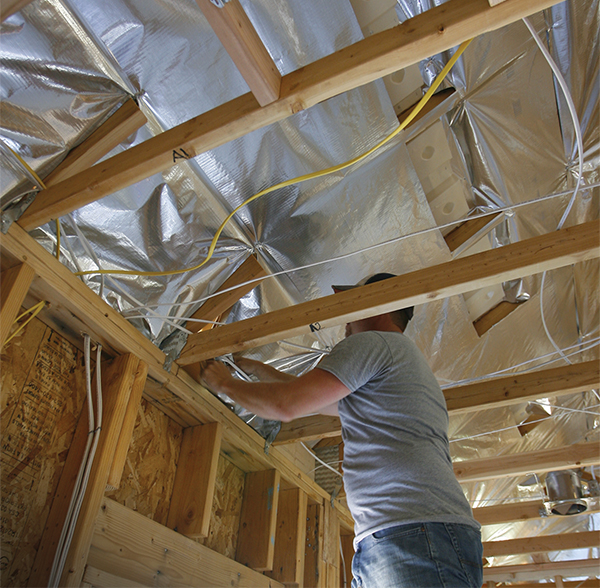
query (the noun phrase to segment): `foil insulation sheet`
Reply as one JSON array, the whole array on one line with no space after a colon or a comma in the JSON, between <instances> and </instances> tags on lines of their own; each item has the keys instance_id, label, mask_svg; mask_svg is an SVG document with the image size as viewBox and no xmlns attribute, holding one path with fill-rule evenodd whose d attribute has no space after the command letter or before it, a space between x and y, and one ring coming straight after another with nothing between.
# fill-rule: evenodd
<instances>
[{"instance_id":1,"label":"foil insulation sheet","mask_svg":"<svg viewBox=\"0 0 600 588\"><path fill-rule=\"evenodd\" d=\"M503 211L501 222L463 255L475 252L478 246L497 247L555 230L579 180L583 181L566 224L573 225L597 218L600 182L598 0L569 1L530 18L565 77L581 123L585 161L580 179L574 127L559 85L522 21L474 39L445 82L456 94L360 164L340 172L275 191L241 209L227 225L209 264L177 276L84 276L85 282L159 346L253 253L271 276L236 304L227 321L237 321L331 293L331 283L351 284L379 270L401 274L453 258L435 221L424 186L410 154L410 144L434 124L440 124L452 155L452 174L464 188L469 212ZM149 123L107 156L111 156L248 92L248 87L195 4L187 1L107 0L101 4L79 0L38 0L0 25L2 103L2 208L35 189L36 181L13 153L43 177L77 144L131 96L136 98ZM61 218L61 261L72 270L116 269L168 271L193 266L204 259L215 232L228 213L262 188L343 162L369 149L399 124L382 80L341 95L177 165ZM598 358L599 324L598 263L585 262L505 285L505 298L522 304L482 336L477 335L463 295L419 305L406 332L425 354L443 387L489 377ZM527 403L451 417L450 436L453 459L462 460L547 448L598 438L598 395L593 391ZM349 2L243 0L242 4L283 75L363 38ZM319 329L317 325L303 336L254 349L246 354L298 375L309 369L343 336L342 328ZM473 507L543 497L543 486L525 476L463 485ZM598 515L485 526L483 540L598 528ZM420 63L424 84L430 84L449 58L451 50ZM395 10L402 21L431 7L431 1L399 0ZM56 250L56 227L52 223L32 233L49 251ZM235 406L239 415L268 436L274 426ZM523 437L517 427L530 415L540 413L540 423ZM494 560L493 564L532 562L529 554Z\"/></svg>"}]
</instances>

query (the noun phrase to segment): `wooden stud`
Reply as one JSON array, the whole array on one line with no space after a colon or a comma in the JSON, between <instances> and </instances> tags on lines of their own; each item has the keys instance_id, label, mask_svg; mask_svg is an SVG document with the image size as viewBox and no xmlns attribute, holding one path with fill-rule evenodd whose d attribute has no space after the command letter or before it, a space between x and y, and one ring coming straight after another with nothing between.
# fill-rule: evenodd
<instances>
[{"instance_id":1,"label":"wooden stud","mask_svg":"<svg viewBox=\"0 0 600 588\"><path fill-rule=\"evenodd\" d=\"M526 501L476 508L473 509L473 517L482 525L502 524L506 523L537 519L547 516L545 508L543 503L539 501ZM574 516L589 516L589 514L600 511L600 505L596 503L591 503L586 511L575 515L570 515L570 518Z\"/></svg>"},{"instance_id":2,"label":"wooden stud","mask_svg":"<svg viewBox=\"0 0 600 588\"><path fill-rule=\"evenodd\" d=\"M408 273L382 281L302 303L204 332L191 335L178 361L181 366L235 351L239 351L307 333L311 324L318 323L323 328L358 320L405 307L416 305L514 279L554 269L600 256L600 221L593 221L470 256Z\"/></svg>"},{"instance_id":3,"label":"wooden stud","mask_svg":"<svg viewBox=\"0 0 600 588\"><path fill-rule=\"evenodd\" d=\"M0 279L0 349L2 348L12 329L14 321L18 315L26 295L29 289L36 272L27 263L22 263L18 265L2 272Z\"/></svg>"},{"instance_id":4,"label":"wooden stud","mask_svg":"<svg viewBox=\"0 0 600 588\"><path fill-rule=\"evenodd\" d=\"M41 192L19 220L22 227L29 230L173 166L183 159L189 159L344 92L363 85L453 47L465 40L502 27L553 5L557 0L508 0L498 7L490 8L486 0L450 0L410 19L398 26L376 34L282 77L280 99L261 108L250 92L125 151Z\"/></svg>"},{"instance_id":5,"label":"wooden stud","mask_svg":"<svg viewBox=\"0 0 600 588\"><path fill-rule=\"evenodd\" d=\"M248 473L246 477L236 555L236 560L258 571L272 570L273 566L277 513L279 497L280 473L276 470L268 470L264 471Z\"/></svg>"},{"instance_id":6,"label":"wooden stud","mask_svg":"<svg viewBox=\"0 0 600 588\"><path fill-rule=\"evenodd\" d=\"M258 285L258 281L215 296L207 300L190 318L203 320L216 321L218 317L228 310L244 296ZM217 293L227 290L245 282L266 276L268 274L259 263L254 255L250 255L218 289ZM212 326L196 322L190 321L186 324L186 328L194 332L198 332Z\"/></svg>"},{"instance_id":7,"label":"wooden stud","mask_svg":"<svg viewBox=\"0 0 600 588\"><path fill-rule=\"evenodd\" d=\"M547 535L505 540L484 542L483 545L484 550L483 554L485 558L518 554L559 551L587 548L592 548L600 546L600 531L588 531L584 532L565 533L554 535Z\"/></svg>"},{"instance_id":8,"label":"wooden stud","mask_svg":"<svg viewBox=\"0 0 600 588\"><path fill-rule=\"evenodd\" d=\"M210 519L215 487L217 468L221 445L222 428L220 423L212 423L185 429L183 433L183 437L168 517L167 526L191 538L203 538L208 536Z\"/></svg>"},{"instance_id":9,"label":"wooden stud","mask_svg":"<svg viewBox=\"0 0 600 588\"><path fill-rule=\"evenodd\" d=\"M340 528L337 516L329 501L324 501L323 531L324 535L323 542L323 561L336 569L336 581L338 576L340 553Z\"/></svg>"},{"instance_id":10,"label":"wooden stud","mask_svg":"<svg viewBox=\"0 0 600 588\"><path fill-rule=\"evenodd\" d=\"M134 428L138 413L142 396L145 386L148 368L144 362L140 361L135 376L124 419L122 428L119 434L113 462L109 474L107 482L107 490L113 490L119 487L132 437Z\"/></svg>"},{"instance_id":11,"label":"wooden stud","mask_svg":"<svg viewBox=\"0 0 600 588\"><path fill-rule=\"evenodd\" d=\"M574 444L568 446L494 457L490 458L484 458L454 463L454 471L457 478L461 482L470 482L486 480L510 476L528 475L532 472L541 473L550 471L570 469L600 464L600 445L596 442Z\"/></svg>"},{"instance_id":12,"label":"wooden stud","mask_svg":"<svg viewBox=\"0 0 600 588\"><path fill-rule=\"evenodd\" d=\"M307 509L306 532L305 564L304 569L304 588L321 588L325 583L325 573L323 567L323 540L324 536L323 513L323 504L310 504Z\"/></svg>"},{"instance_id":13,"label":"wooden stud","mask_svg":"<svg viewBox=\"0 0 600 588\"><path fill-rule=\"evenodd\" d=\"M343 557L343 563L340 567L340 573L339 584L340 586L350 588L353 575L352 574L352 560L354 556L354 549L353 545L354 535L340 535Z\"/></svg>"},{"instance_id":14,"label":"wooden stud","mask_svg":"<svg viewBox=\"0 0 600 588\"><path fill-rule=\"evenodd\" d=\"M88 561L88 566L145 586L167 586L175 588L194 586L250 586L258 588L283 588L282 584L250 569L160 524L105 497L99 510Z\"/></svg>"},{"instance_id":15,"label":"wooden stud","mask_svg":"<svg viewBox=\"0 0 600 588\"><path fill-rule=\"evenodd\" d=\"M205 17L243 77L260 105L264 106L273 102L278 99L281 82L281 76L274 62L238 0L228 0L222 8L217 7L209 0L196 0Z\"/></svg>"},{"instance_id":16,"label":"wooden stud","mask_svg":"<svg viewBox=\"0 0 600 588\"><path fill-rule=\"evenodd\" d=\"M52 186L68 178L89 168L145 124L147 119L133 99L131 97L87 138L71 150L66 157L44 180L45 186Z\"/></svg>"},{"instance_id":17,"label":"wooden stud","mask_svg":"<svg viewBox=\"0 0 600 588\"><path fill-rule=\"evenodd\" d=\"M270 577L286 585L302 585L304 576L304 560L306 537L307 495L298 488L284 490L280 492L275 540L273 570L265 573Z\"/></svg>"},{"instance_id":18,"label":"wooden stud","mask_svg":"<svg viewBox=\"0 0 600 588\"><path fill-rule=\"evenodd\" d=\"M60 582L61 586L80 587L92 539L94 523L104 495L109 472L114 460L114 454L140 359L130 354L118 357L102 369L103 403L103 416L101 433L89 479L87 490L82 504L77 523Z\"/></svg>"}]
</instances>

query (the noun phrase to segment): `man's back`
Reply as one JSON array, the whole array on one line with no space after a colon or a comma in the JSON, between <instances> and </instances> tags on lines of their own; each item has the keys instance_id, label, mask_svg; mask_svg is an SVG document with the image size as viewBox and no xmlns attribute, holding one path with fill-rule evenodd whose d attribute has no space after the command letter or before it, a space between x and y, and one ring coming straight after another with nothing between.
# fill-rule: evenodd
<instances>
[{"instance_id":1,"label":"man's back","mask_svg":"<svg viewBox=\"0 0 600 588\"><path fill-rule=\"evenodd\" d=\"M419 522L437 522L465 524L480 528L472 517L471 510L455 477L449 453L447 436L448 418L443 394L425 359L413 343L403 333L371 331L353 335L337 345L330 356L325 358L318 367L333 374L353 392L338 403L344 442L344 480L349 506L356 523L356 544L366 535L395 525Z\"/></svg>"}]
</instances>

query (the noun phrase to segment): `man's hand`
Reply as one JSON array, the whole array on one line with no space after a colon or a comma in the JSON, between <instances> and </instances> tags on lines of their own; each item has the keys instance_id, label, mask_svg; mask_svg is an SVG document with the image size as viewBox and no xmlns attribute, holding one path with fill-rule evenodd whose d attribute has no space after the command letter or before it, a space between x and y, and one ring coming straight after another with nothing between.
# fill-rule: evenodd
<instances>
[{"instance_id":1,"label":"man's hand","mask_svg":"<svg viewBox=\"0 0 600 588\"><path fill-rule=\"evenodd\" d=\"M260 382L282 382L294 380L295 376L281 372L269 365L259 361L241 357L236 359L236 365L246 373L255 376Z\"/></svg>"},{"instance_id":2,"label":"man's hand","mask_svg":"<svg viewBox=\"0 0 600 588\"><path fill-rule=\"evenodd\" d=\"M200 376L201 379L208 389L214 392L223 392L228 383L232 381L233 377L226 366L222 363L217 361L209 361Z\"/></svg>"}]
</instances>

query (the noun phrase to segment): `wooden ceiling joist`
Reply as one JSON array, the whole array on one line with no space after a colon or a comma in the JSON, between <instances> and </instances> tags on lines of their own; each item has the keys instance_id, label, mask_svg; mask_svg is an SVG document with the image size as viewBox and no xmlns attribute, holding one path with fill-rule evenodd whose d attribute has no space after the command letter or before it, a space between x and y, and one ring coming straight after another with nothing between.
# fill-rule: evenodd
<instances>
[{"instance_id":1,"label":"wooden ceiling joist","mask_svg":"<svg viewBox=\"0 0 600 588\"><path fill-rule=\"evenodd\" d=\"M546 397L586 391L600 386L600 365L598 361L587 362L499 378L446 389L444 393L448 410L451 415L514 404ZM293 420L283 424L274 444L284 444L338 436L341 432L340 418L321 415L316 415Z\"/></svg>"},{"instance_id":2,"label":"wooden ceiling joist","mask_svg":"<svg viewBox=\"0 0 600 588\"><path fill-rule=\"evenodd\" d=\"M534 472L538 474L553 471L572 469L600 464L600 445L596 442L577 444L561 447L501 456L464 461L454 463L454 471L457 478L460 482L473 482L506 477L526 476Z\"/></svg>"},{"instance_id":3,"label":"wooden ceiling joist","mask_svg":"<svg viewBox=\"0 0 600 588\"><path fill-rule=\"evenodd\" d=\"M480 524L485 525L502 524L543 518L547 517L544 505L540 500L502 504L485 507L474 508L473 513L474 517ZM587 510L581 513L574 515L570 515L569 518L576 516L589 516L590 513L600 512L600 506L598 502L594 502L589 505Z\"/></svg>"},{"instance_id":4,"label":"wooden ceiling joist","mask_svg":"<svg viewBox=\"0 0 600 588\"><path fill-rule=\"evenodd\" d=\"M281 76L274 62L238 0L227 0L223 7L218 7L209 0L196 0L204 15L248 85L260 106L264 106L278 99L281 82Z\"/></svg>"},{"instance_id":5,"label":"wooden ceiling joist","mask_svg":"<svg viewBox=\"0 0 600 588\"><path fill-rule=\"evenodd\" d=\"M600 256L600 222L593 221L467 257L419 270L393 278L306 302L191 336L178 361L179 365L187 365L228 353L252 348L310 332L310 324L318 324L322 328L334 326L410 306L417 305L506 281L527 276Z\"/></svg>"},{"instance_id":6,"label":"wooden ceiling joist","mask_svg":"<svg viewBox=\"0 0 600 588\"><path fill-rule=\"evenodd\" d=\"M258 105L251 92L194 118L41 192L19 221L22 227L29 230L128 186L158 172L168 169L183 158L191 158L337 95L375 80L453 47L465 40L502 27L553 5L557 0L509 0L496 7L490 7L486 0L450 0L408 20L396 27L376 34L282 77L279 99L263 107Z\"/></svg>"},{"instance_id":7,"label":"wooden ceiling joist","mask_svg":"<svg viewBox=\"0 0 600 588\"><path fill-rule=\"evenodd\" d=\"M600 559L592 558L594 559L562 561L502 566L485 567L483 575L484 582L508 582L531 581L543 579L552 579L558 576L569 578L585 576L592 577L596 577L600 568Z\"/></svg>"},{"instance_id":8,"label":"wooden ceiling joist","mask_svg":"<svg viewBox=\"0 0 600 588\"><path fill-rule=\"evenodd\" d=\"M600 544L600 531L589 531L585 532L578 532L539 536L505 540L483 542L483 546L484 550L483 554L485 558L500 556L559 551L598 547Z\"/></svg>"}]
</instances>

